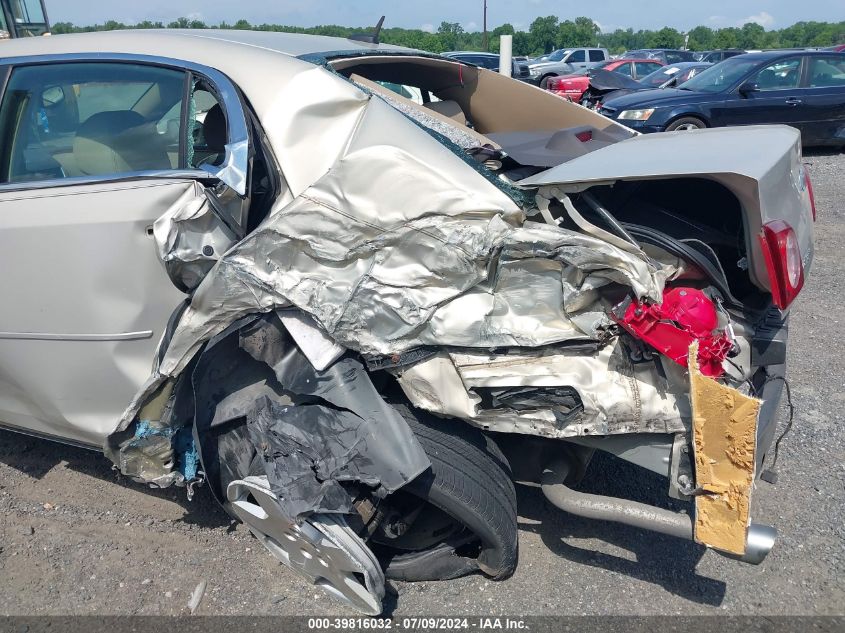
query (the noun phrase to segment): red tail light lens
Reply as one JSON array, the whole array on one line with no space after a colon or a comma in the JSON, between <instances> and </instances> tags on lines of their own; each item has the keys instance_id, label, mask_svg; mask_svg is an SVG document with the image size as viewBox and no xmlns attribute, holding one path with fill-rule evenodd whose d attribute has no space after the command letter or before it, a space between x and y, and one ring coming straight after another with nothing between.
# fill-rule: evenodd
<instances>
[{"instance_id":1,"label":"red tail light lens","mask_svg":"<svg viewBox=\"0 0 845 633\"><path fill-rule=\"evenodd\" d=\"M561 80L558 78L550 78L547 82L547 88L550 90L558 90L562 89L561 86Z\"/></svg>"},{"instance_id":2,"label":"red tail light lens","mask_svg":"<svg viewBox=\"0 0 845 633\"><path fill-rule=\"evenodd\" d=\"M809 170L806 165L803 167L804 171L804 177L811 205L813 221L815 221L817 216L814 194L813 188L809 172Z\"/></svg>"},{"instance_id":3,"label":"red tail light lens","mask_svg":"<svg viewBox=\"0 0 845 633\"><path fill-rule=\"evenodd\" d=\"M793 229L784 220L777 220L764 225L759 238L770 282L773 301L778 308L783 309L789 306L802 289L804 282L804 273L800 250L797 238Z\"/></svg>"}]
</instances>

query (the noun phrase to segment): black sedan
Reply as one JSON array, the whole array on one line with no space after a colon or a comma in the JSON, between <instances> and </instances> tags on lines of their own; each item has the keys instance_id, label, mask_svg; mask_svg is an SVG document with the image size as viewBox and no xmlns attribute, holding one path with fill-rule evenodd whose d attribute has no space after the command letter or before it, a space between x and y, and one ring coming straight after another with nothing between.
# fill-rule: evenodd
<instances>
[{"instance_id":1,"label":"black sedan","mask_svg":"<svg viewBox=\"0 0 845 633\"><path fill-rule=\"evenodd\" d=\"M599 106L601 102L612 99L635 92L659 88L664 89L679 86L707 68L711 67L712 63L694 62L682 62L661 67L638 80L619 74L595 69L590 72L590 80L588 88L583 94L581 104L587 107L594 108Z\"/></svg>"},{"instance_id":2,"label":"black sedan","mask_svg":"<svg viewBox=\"0 0 845 633\"><path fill-rule=\"evenodd\" d=\"M635 93L604 101L599 112L633 129L646 133L748 124L782 123L796 127L802 132L803 145L826 145L845 146L845 54L820 51L771 51L735 56L705 70L676 89L652 90Z\"/></svg>"}]
</instances>

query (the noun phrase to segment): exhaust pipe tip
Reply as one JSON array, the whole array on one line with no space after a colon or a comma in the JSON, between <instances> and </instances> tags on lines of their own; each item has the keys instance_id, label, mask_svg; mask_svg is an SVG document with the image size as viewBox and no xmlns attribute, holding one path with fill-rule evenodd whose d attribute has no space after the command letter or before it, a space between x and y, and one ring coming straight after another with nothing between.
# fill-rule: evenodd
<instances>
[{"instance_id":1,"label":"exhaust pipe tip","mask_svg":"<svg viewBox=\"0 0 845 633\"><path fill-rule=\"evenodd\" d=\"M774 546L777 535L777 530L772 526L763 524L751 523L749 527L747 536L746 553L739 559L743 562L755 565L762 563Z\"/></svg>"},{"instance_id":2,"label":"exhaust pipe tip","mask_svg":"<svg viewBox=\"0 0 845 633\"><path fill-rule=\"evenodd\" d=\"M754 565L758 565L762 563L773 548L777 537L777 530L772 526L763 524L751 523L748 528L746 546L746 551L744 555L731 554L714 550L727 557L742 562Z\"/></svg>"}]
</instances>

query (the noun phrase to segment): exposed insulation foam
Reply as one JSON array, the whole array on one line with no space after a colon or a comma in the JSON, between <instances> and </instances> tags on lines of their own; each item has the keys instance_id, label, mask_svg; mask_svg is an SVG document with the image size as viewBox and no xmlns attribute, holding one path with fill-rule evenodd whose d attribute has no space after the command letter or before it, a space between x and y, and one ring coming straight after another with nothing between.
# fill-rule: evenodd
<instances>
[{"instance_id":1,"label":"exposed insulation foam","mask_svg":"<svg viewBox=\"0 0 845 633\"><path fill-rule=\"evenodd\" d=\"M698 345L696 341L689 349L689 363L696 476L697 485L705 493L695 497L695 540L719 550L740 555L745 553L749 517L750 498L754 477L757 421L762 401L747 396L700 373L697 361Z\"/></svg>"}]
</instances>

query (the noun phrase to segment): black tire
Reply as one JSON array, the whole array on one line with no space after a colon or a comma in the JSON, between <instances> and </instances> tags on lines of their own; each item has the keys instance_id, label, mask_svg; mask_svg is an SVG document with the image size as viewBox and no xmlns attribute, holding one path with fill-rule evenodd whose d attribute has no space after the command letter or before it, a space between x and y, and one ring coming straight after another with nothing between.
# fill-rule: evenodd
<instances>
[{"instance_id":1,"label":"black tire","mask_svg":"<svg viewBox=\"0 0 845 633\"><path fill-rule=\"evenodd\" d=\"M672 122L667 126L665 131L675 131L679 129L683 130L698 129L703 129L707 127L704 121L695 117L682 117Z\"/></svg>"},{"instance_id":2,"label":"black tire","mask_svg":"<svg viewBox=\"0 0 845 633\"><path fill-rule=\"evenodd\" d=\"M539 84L539 87L545 90L548 89L548 83L550 79L557 76L558 75L547 75L542 78Z\"/></svg>"},{"instance_id":3,"label":"black tire","mask_svg":"<svg viewBox=\"0 0 845 633\"><path fill-rule=\"evenodd\" d=\"M443 420L403 405L394 405L410 426L431 461L431 469L400 490L430 504L463 525L471 537L457 542L442 542L423 550L403 553L379 551L388 578L410 581L451 579L479 570L494 579L505 579L514 573L518 557L518 540L515 490L507 460L492 440L478 430L458 420Z\"/></svg>"}]
</instances>

